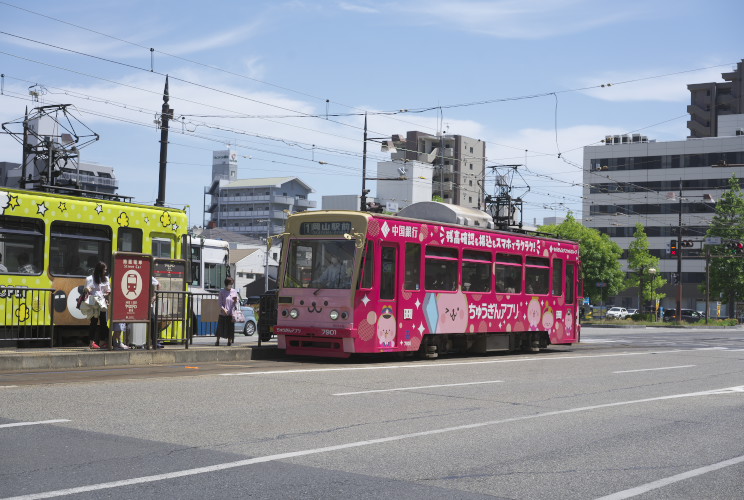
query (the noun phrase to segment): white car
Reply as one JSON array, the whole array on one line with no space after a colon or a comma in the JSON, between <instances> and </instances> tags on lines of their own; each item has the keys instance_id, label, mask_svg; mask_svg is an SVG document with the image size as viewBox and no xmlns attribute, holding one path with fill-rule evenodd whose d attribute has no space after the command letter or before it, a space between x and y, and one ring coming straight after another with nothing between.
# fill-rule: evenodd
<instances>
[{"instance_id":1,"label":"white car","mask_svg":"<svg viewBox=\"0 0 744 500\"><path fill-rule=\"evenodd\" d=\"M611 319L624 319L628 316L628 312L626 308L620 307L613 307L608 310L606 314L606 318Z\"/></svg>"}]
</instances>

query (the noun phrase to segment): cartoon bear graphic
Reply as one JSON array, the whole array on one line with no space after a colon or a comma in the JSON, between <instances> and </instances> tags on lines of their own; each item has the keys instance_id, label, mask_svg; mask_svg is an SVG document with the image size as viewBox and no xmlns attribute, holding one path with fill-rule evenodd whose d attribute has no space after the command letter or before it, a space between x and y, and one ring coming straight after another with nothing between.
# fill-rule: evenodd
<instances>
[{"instance_id":1,"label":"cartoon bear graphic","mask_svg":"<svg viewBox=\"0 0 744 500\"><path fill-rule=\"evenodd\" d=\"M379 341L379 345L383 347L393 347L396 334L396 320L393 313L393 310L391 306L385 306L383 309L381 314L377 323L377 336Z\"/></svg>"}]
</instances>

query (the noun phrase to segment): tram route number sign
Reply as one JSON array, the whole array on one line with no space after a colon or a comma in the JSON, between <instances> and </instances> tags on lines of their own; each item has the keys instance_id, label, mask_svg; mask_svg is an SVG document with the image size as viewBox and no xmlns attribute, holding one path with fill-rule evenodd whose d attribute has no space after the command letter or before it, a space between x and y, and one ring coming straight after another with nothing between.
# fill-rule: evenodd
<instances>
[{"instance_id":1,"label":"tram route number sign","mask_svg":"<svg viewBox=\"0 0 744 500\"><path fill-rule=\"evenodd\" d=\"M112 278L113 322L148 322L150 318L152 255L124 252L116 252L114 256L114 269Z\"/></svg>"}]
</instances>

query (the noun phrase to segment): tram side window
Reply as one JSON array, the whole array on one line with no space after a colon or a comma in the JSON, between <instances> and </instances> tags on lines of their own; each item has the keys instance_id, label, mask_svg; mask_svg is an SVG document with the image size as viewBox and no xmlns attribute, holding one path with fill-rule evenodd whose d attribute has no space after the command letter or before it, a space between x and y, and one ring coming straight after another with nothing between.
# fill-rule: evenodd
<instances>
[{"instance_id":1,"label":"tram side window","mask_svg":"<svg viewBox=\"0 0 744 500\"><path fill-rule=\"evenodd\" d=\"M167 238L157 237L152 237L152 253L153 257L160 258L172 258L172 251L173 243L171 239Z\"/></svg>"},{"instance_id":2,"label":"tram side window","mask_svg":"<svg viewBox=\"0 0 744 500\"><path fill-rule=\"evenodd\" d=\"M406 243L405 266L405 273L404 288L407 290L420 290L421 256L421 245L416 243Z\"/></svg>"},{"instance_id":3,"label":"tram side window","mask_svg":"<svg viewBox=\"0 0 744 500\"><path fill-rule=\"evenodd\" d=\"M462 270L463 290L471 292L491 292L491 254L487 252L472 250L464 250L463 255Z\"/></svg>"},{"instance_id":4,"label":"tram side window","mask_svg":"<svg viewBox=\"0 0 744 500\"><path fill-rule=\"evenodd\" d=\"M566 304L573 304L575 300L576 292L575 294L576 282L576 264L569 263L566 268Z\"/></svg>"},{"instance_id":5,"label":"tram side window","mask_svg":"<svg viewBox=\"0 0 744 500\"><path fill-rule=\"evenodd\" d=\"M133 228L123 227L118 228L118 234L117 251L141 253L142 251L142 230Z\"/></svg>"},{"instance_id":6,"label":"tram side window","mask_svg":"<svg viewBox=\"0 0 744 500\"><path fill-rule=\"evenodd\" d=\"M495 259L496 293L522 293L522 256L514 254L497 253Z\"/></svg>"},{"instance_id":7,"label":"tram side window","mask_svg":"<svg viewBox=\"0 0 744 500\"><path fill-rule=\"evenodd\" d=\"M380 292L380 299L395 299L396 283L397 247L389 246L382 247L382 268Z\"/></svg>"},{"instance_id":8,"label":"tram side window","mask_svg":"<svg viewBox=\"0 0 744 500\"><path fill-rule=\"evenodd\" d=\"M51 226L50 253L50 271L53 276L87 276L92 274L94 266L100 261L110 264L112 234L111 228L107 226L89 224L73 223L54 221Z\"/></svg>"},{"instance_id":9,"label":"tram side window","mask_svg":"<svg viewBox=\"0 0 744 500\"><path fill-rule=\"evenodd\" d=\"M29 218L0 216L0 274L40 274L43 270L44 226L42 221Z\"/></svg>"},{"instance_id":10,"label":"tram side window","mask_svg":"<svg viewBox=\"0 0 744 500\"><path fill-rule=\"evenodd\" d=\"M361 281L361 288L371 289L373 285L374 271L374 246L372 242L368 242L366 254L364 261L363 274Z\"/></svg>"},{"instance_id":11,"label":"tram side window","mask_svg":"<svg viewBox=\"0 0 744 500\"><path fill-rule=\"evenodd\" d=\"M441 247L435 247L429 246L426 248L425 269L425 285L427 290L435 290L456 291L458 282L458 253L457 249Z\"/></svg>"},{"instance_id":12,"label":"tram side window","mask_svg":"<svg viewBox=\"0 0 744 500\"><path fill-rule=\"evenodd\" d=\"M543 295L549 293L550 275L549 259L541 257L530 257L528 256L526 260L526 269L525 273L526 291L529 294L534 294Z\"/></svg>"},{"instance_id":13,"label":"tram side window","mask_svg":"<svg viewBox=\"0 0 744 500\"><path fill-rule=\"evenodd\" d=\"M557 296L563 296L563 260L556 257L553 261L553 288L552 295Z\"/></svg>"}]
</instances>

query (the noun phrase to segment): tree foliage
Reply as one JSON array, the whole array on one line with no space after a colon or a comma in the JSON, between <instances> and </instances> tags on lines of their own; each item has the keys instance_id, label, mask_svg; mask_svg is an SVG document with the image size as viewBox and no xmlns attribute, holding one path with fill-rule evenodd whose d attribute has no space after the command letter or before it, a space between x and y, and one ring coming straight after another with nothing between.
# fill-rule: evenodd
<instances>
[{"instance_id":1,"label":"tree foliage","mask_svg":"<svg viewBox=\"0 0 744 500\"><path fill-rule=\"evenodd\" d=\"M718 255L726 255L725 247L714 246L709 249L713 257L710 264L710 271L711 297L717 297L722 296L729 304L729 312L733 315L735 302L744 300L744 257L724 256L718 257ZM716 212L707 233L708 237L720 237L724 240L744 241L744 195L741 189L740 182L734 174L729 181L729 189L722 194L720 199L716 205Z\"/></svg>"},{"instance_id":2,"label":"tree foliage","mask_svg":"<svg viewBox=\"0 0 744 500\"><path fill-rule=\"evenodd\" d=\"M643 287L642 296L642 301L655 301L664 298L666 294L659 293L658 289L664 286L667 282L659 273L659 267L660 259L652 255L649 250L649 243L643 224L636 222L634 238L629 245L628 252L628 269L630 272L626 280L626 287Z\"/></svg>"},{"instance_id":3,"label":"tree foliage","mask_svg":"<svg viewBox=\"0 0 744 500\"><path fill-rule=\"evenodd\" d=\"M561 224L540 226L540 231L561 238L579 242L582 265L582 271L581 276L584 283L584 295L590 297L593 302L600 302L606 297L615 295L624 289L624 274L619 261L622 254L621 248L606 235L601 233L595 229L586 227L576 220L569 211L566 218ZM604 287L598 287L597 283L605 283Z\"/></svg>"}]
</instances>

